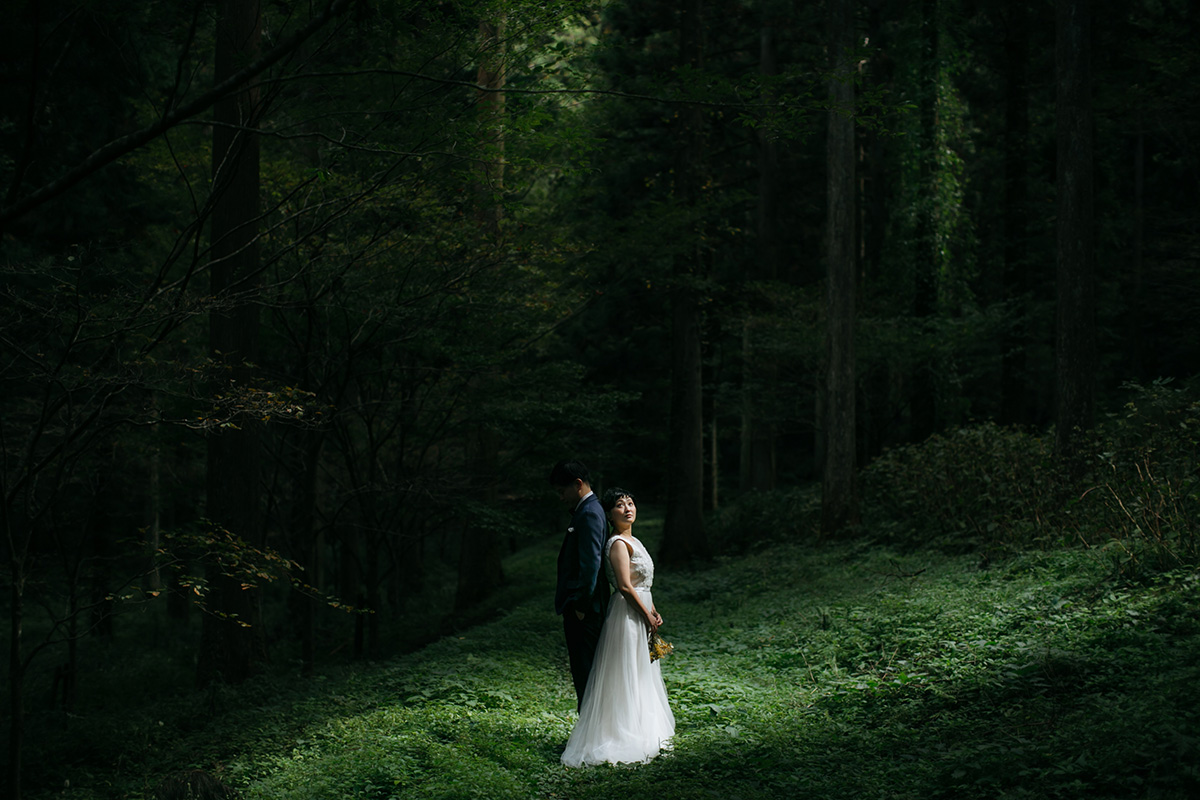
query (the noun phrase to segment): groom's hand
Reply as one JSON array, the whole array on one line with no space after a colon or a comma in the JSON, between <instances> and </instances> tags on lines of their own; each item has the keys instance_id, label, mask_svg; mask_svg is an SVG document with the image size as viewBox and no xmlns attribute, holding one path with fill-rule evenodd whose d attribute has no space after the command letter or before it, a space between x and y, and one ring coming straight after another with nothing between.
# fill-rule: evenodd
<instances>
[{"instance_id":1,"label":"groom's hand","mask_svg":"<svg viewBox=\"0 0 1200 800\"><path fill-rule=\"evenodd\" d=\"M583 611L576 610L574 613L579 621L583 621L586 615Z\"/></svg>"}]
</instances>

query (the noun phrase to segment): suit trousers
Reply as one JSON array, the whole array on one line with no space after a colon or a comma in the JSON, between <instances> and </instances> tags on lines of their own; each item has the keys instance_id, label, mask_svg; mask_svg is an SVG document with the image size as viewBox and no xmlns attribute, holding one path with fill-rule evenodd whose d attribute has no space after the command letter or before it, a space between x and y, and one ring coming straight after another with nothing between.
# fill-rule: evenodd
<instances>
[{"instance_id":1,"label":"suit trousers","mask_svg":"<svg viewBox=\"0 0 1200 800\"><path fill-rule=\"evenodd\" d=\"M583 620L578 619L575 605L569 602L563 612L563 624L573 682L577 697L577 710L581 705L594 658L603 620L603 614L587 607Z\"/></svg>"}]
</instances>

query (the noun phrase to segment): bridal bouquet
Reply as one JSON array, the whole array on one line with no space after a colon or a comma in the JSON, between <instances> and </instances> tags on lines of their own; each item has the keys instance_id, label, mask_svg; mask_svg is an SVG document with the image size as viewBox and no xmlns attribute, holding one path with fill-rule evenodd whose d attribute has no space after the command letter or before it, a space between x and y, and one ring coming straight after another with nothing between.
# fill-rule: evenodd
<instances>
[{"instance_id":1,"label":"bridal bouquet","mask_svg":"<svg viewBox=\"0 0 1200 800\"><path fill-rule=\"evenodd\" d=\"M673 645L665 640L657 633L657 632L650 634L648 642L650 662L653 662L673 652Z\"/></svg>"}]
</instances>

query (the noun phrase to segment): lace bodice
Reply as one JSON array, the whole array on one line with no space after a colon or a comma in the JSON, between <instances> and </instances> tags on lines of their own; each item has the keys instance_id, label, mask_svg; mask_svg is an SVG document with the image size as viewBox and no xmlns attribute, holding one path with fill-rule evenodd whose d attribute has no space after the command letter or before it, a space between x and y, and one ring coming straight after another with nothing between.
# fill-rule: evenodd
<instances>
[{"instance_id":1,"label":"lace bodice","mask_svg":"<svg viewBox=\"0 0 1200 800\"><path fill-rule=\"evenodd\" d=\"M652 559L645 547L638 539L632 537L628 539L618 536L611 536L606 543L604 561L608 578L611 584L616 585L615 573L609 556L611 549L617 541L627 542L632 545L630 570L632 582L635 587L648 589L652 587L654 574L654 567Z\"/></svg>"}]
</instances>

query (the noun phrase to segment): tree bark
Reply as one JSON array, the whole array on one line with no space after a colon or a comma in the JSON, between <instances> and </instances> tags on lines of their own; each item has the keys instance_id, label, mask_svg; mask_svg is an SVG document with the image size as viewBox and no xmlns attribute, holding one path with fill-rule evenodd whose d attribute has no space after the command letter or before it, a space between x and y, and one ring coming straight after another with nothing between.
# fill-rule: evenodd
<instances>
[{"instance_id":1,"label":"tree bark","mask_svg":"<svg viewBox=\"0 0 1200 800\"><path fill-rule=\"evenodd\" d=\"M260 92L254 83L222 98L214 107L213 152L213 199L210 278L211 293L219 305L210 314L210 346L215 360L230 378L225 390L244 389L252 383L258 346L259 309L254 295L257 287L259 204L259 140L253 130L261 117ZM257 589L242 589L241 581L209 567L210 606L216 613L204 617L197 673L200 686L217 680L235 684L251 676L266 661L266 647L260 619L261 597ZM259 509L259 437L255 421L240 421L240 427L224 429L208 437L207 472L207 514L209 521L255 547L263 543ZM259 0L223 0L217 22L216 81L220 82L257 58L261 36Z\"/></svg>"},{"instance_id":2,"label":"tree bark","mask_svg":"<svg viewBox=\"0 0 1200 800\"><path fill-rule=\"evenodd\" d=\"M856 309L855 158L854 120L850 112L854 101L850 52L854 45L854 5L852 0L831 0L829 8L829 47L833 71L829 88L831 109L828 115L827 154L827 352L826 395L824 422L826 445L822 489L822 534L832 535L857 522L855 359L854 334Z\"/></svg>"},{"instance_id":3,"label":"tree bark","mask_svg":"<svg viewBox=\"0 0 1200 800\"><path fill-rule=\"evenodd\" d=\"M1057 269L1055 447L1057 456L1074 471L1080 468L1078 457L1083 434L1092 426L1094 413L1095 329L1093 167L1093 127L1091 99L1091 12L1088 0L1058 0L1056 10L1057 233L1056 237Z\"/></svg>"}]
</instances>

